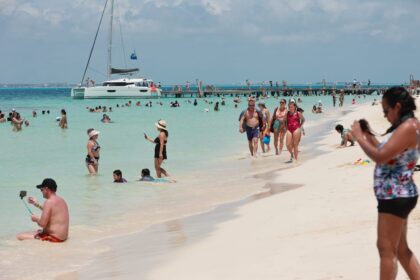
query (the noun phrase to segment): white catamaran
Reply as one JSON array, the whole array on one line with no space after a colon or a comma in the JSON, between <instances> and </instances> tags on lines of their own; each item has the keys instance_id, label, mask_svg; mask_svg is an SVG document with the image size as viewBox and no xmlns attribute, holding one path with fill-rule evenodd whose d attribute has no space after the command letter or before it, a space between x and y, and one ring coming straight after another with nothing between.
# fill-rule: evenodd
<instances>
[{"instance_id":1,"label":"white catamaran","mask_svg":"<svg viewBox=\"0 0 420 280\"><path fill-rule=\"evenodd\" d=\"M108 56L107 70L108 80L102 83L102 85L96 85L88 80L83 84L93 50L103 17L109 0L107 0L104 7L100 21L89 57L81 82L79 87L72 88L71 92L71 96L76 99L93 99L116 98L157 98L161 96L161 89L150 79L140 77L138 78L127 77L116 79L111 79L111 75L119 74L120 75L130 75L139 71L139 68L125 69L119 69L111 67L112 55L112 38L113 22L114 0L111 0L110 23L109 37Z\"/></svg>"}]
</instances>

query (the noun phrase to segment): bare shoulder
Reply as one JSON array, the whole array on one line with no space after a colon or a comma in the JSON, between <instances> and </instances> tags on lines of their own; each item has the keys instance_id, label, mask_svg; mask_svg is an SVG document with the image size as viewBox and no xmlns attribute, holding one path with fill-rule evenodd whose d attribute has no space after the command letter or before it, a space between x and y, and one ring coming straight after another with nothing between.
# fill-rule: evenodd
<instances>
[{"instance_id":1,"label":"bare shoulder","mask_svg":"<svg viewBox=\"0 0 420 280\"><path fill-rule=\"evenodd\" d=\"M406 142L409 147L415 146L417 142L418 141L416 135L418 130L419 132L420 130L420 124L418 120L416 119L411 119L407 121L406 121L399 126L395 131L394 135L393 136L400 141Z\"/></svg>"},{"instance_id":2,"label":"bare shoulder","mask_svg":"<svg viewBox=\"0 0 420 280\"><path fill-rule=\"evenodd\" d=\"M417 119L413 118L404 122L400 125L399 129L401 132L410 133L415 133L417 132L415 131L420 129L420 123Z\"/></svg>"},{"instance_id":3,"label":"bare shoulder","mask_svg":"<svg viewBox=\"0 0 420 280\"><path fill-rule=\"evenodd\" d=\"M66 204L65 200L59 196L55 195L56 196L49 198L51 199L47 199L45 203L51 205L51 206L56 205Z\"/></svg>"},{"instance_id":4,"label":"bare shoulder","mask_svg":"<svg viewBox=\"0 0 420 280\"><path fill-rule=\"evenodd\" d=\"M54 197L56 198L58 203L62 204L67 205L66 201L61 197L59 196Z\"/></svg>"}]
</instances>

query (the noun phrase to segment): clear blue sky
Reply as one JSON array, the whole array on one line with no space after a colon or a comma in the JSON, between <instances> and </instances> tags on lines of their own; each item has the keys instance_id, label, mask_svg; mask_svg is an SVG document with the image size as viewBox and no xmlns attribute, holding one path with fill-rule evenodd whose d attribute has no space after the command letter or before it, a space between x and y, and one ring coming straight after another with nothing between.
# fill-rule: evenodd
<instances>
[{"instance_id":1,"label":"clear blue sky","mask_svg":"<svg viewBox=\"0 0 420 280\"><path fill-rule=\"evenodd\" d=\"M237 83L249 79L253 81L271 80L276 81L286 80L291 83L319 82L324 78L328 81L350 81L354 78L363 81L370 79L374 82L396 82L407 81L410 72L420 79L420 0L410 0L248 0L117 0L116 11L119 15L115 22L121 22L128 66L134 66L127 57L136 49L141 74L166 84L190 81L200 78L206 83ZM80 81L105 0L29 0L0 0L0 83L29 83L62 82L76 83ZM99 81L104 80L108 18L106 18L94 54L89 76ZM115 24L115 67L124 67L121 43L120 26Z\"/></svg>"}]
</instances>

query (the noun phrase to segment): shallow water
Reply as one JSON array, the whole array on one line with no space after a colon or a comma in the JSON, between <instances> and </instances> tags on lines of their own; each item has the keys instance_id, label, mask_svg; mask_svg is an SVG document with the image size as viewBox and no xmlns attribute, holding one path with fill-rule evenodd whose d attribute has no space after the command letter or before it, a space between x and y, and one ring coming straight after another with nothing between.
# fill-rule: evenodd
<instances>
[{"instance_id":1,"label":"shallow water","mask_svg":"<svg viewBox=\"0 0 420 280\"><path fill-rule=\"evenodd\" d=\"M12 258L35 268L38 262L25 261L25 251L21 244L13 240L16 233L25 230L36 229L18 195L20 190L27 190L28 194L41 200L41 195L35 187L46 177L52 177L57 181L59 194L68 201L71 217L70 241L51 258L63 256L69 261L89 260L92 255L104 249L96 247L88 250L84 246L95 240L138 230L155 223L211 208L218 203L237 199L259 191L264 185L260 180L251 177L251 171L258 169L258 160L250 164L245 136L238 133L238 114L246 106L245 97L239 108L235 108L231 98L226 98L226 106L220 106L220 112L213 112L213 107L200 98L196 107L183 99L178 99L181 108L169 108L170 99L161 99L165 106L156 105L154 99L152 108L134 106L116 109L116 104L124 104L129 100L74 100L69 97L69 89L0 89L0 110L7 113L13 107L30 121L30 126L17 133L13 132L9 123L0 124L0 135L2 167L0 172L2 195L0 199L0 210L4 213L0 217L0 245L3 249L1 254L13 254ZM160 119L166 119L169 128L168 157L165 167L178 183L154 185L135 181L141 169L147 167L153 172L153 154L154 146L143 138L143 131L152 137L158 135L154 123ZM95 177L89 176L84 163L87 140L86 130L89 126L101 131L98 141L101 145L100 174ZM309 122L316 123L333 111L331 97L316 97L303 97L302 107ZM115 111L110 114L113 123L104 124L99 121L103 113L89 113L86 106L111 105ZM16 274L14 265L8 261L1 261L0 270L7 272L10 277L25 278L34 275ZM69 130L61 130L55 120L62 108L67 110ZM121 169L129 184L112 184L112 173L113 169ZM326 114L313 115L310 109L319 99L323 101ZM266 103L271 112L278 103L276 98L269 98ZM35 251L40 249L40 243L28 242ZM36 109L39 117L33 119L31 112ZM41 110L51 110L50 114L41 115ZM281 161L285 161L287 156L282 154ZM346 97L347 107L351 97ZM215 102L219 98L207 98ZM209 109L208 113L204 112L205 107ZM271 160L275 164L274 156Z\"/></svg>"}]
</instances>

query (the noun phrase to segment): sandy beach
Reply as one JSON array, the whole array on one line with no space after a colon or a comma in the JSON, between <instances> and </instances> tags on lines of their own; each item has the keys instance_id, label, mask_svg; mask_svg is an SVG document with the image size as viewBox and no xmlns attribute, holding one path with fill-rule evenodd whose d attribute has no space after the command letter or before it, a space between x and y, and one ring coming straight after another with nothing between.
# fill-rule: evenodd
<instances>
[{"instance_id":1,"label":"sandy beach","mask_svg":"<svg viewBox=\"0 0 420 280\"><path fill-rule=\"evenodd\" d=\"M176 279L377 279L379 271L379 259L376 247L376 226L377 218L376 201L372 188L374 163L354 164L368 159L358 146L337 149L341 137L332 129L313 143L306 143L302 150L302 161L291 168L262 173L261 170L273 164L274 157L260 158L250 162L255 168L254 176L266 182L267 191L239 201L224 204L211 211L158 224L144 231L105 240L100 245L107 249L90 264L55 278L60 280L79 279L149 279L153 280ZM351 111L341 111L343 116L337 119L337 114L325 114L324 124L342 124L348 128L355 119L366 118L376 133L382 134L389 126L383 115L381 106L372 106L368 104L351 106ZM415 253L419 254L420 242L420 211L417 206L409 218L409 242ZM408 279L401 267L397 279ZM308 122L308 131L316 132L317 126ZM420 179L417 172L414 180Z\"/></svg>"},{"instance_id":2,"label":"sandy beach","mask_svg":"<svg viewBox=\"0 0 420 280\"><path fill-rule=\"evenodd\" d=\"M335 149L340 138L333 129L319 144L326 153L306 162L295 168L279 174L273 182L304 186L297 189L244 205L235 211L236 218L219 224L206 238L192 245L179 248L166 260L148 274L146 279L374 279L378 277L379 267L379 259L376 248L376 221L377 217L376 202L372 189L374 164L354 165L354 161L367 159L359 146L342 149ZM348 128L355 119L364 118L369 120L374 131L381 133L389 126L383 116L381 106L361 105L337 122ZM419 254L420 242L420 211L417 206L409 218L409 241L415 253ZM401 267L397 279L408 279ZM418 172L414 177L417 182L420 178Z\"/></svg>"}]
</instances>

